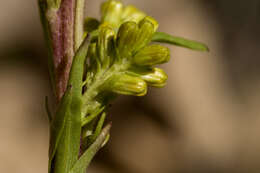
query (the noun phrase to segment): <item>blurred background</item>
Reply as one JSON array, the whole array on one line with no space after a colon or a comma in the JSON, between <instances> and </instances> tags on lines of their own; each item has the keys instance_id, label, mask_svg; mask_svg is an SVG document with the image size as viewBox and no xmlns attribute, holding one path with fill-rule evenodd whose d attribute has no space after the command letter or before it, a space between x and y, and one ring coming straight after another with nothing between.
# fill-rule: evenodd
<instances>
[{"instance_id":1,"label":"blurred background","mask_svg":"<svg viewBox=\"0 0 260 173\"><path fill-rule=\"evenodd\" d=\"M114 103L109 112L110 117L113 121L112 137L109 143L97 156L88 173L258 173L260 168L260 58L259 48L260 44L260 0L254 0L159 0L125 0L125 4L134 4L158 20L160 24L160 30L176 35L181 36L206 43L210 48L210 53L202 53L172 46L172 57L171 62L164 66L169 76L168 85L162 89L150 89L148 95L142 98L128 97L121 97ZM2 0L0 4L0 129L0 172L17 173L46 173L48 156L48 124L44 106L44 99L46 95L51 96L51 92L47 64L47 51L45 47L41 25L39 20L37 4L36 0ZM87 0L87 15L99 17L99 4L104 0Z\"/></svg>"}]
</instances>

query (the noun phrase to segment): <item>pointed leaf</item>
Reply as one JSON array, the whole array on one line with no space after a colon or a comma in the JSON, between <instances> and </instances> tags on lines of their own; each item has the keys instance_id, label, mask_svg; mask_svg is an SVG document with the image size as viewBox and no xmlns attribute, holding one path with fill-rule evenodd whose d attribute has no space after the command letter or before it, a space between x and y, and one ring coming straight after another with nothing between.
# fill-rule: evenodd
<instances>
[{"instance_id":1,"label":"pointed leaf","mask_svg":"<svg viewBox=\"0 0 260 173\"><path fill-rule=\"evenodd\" d=\"M73 60L68 85L70 89L68 95L67 92L64 96L64 100L61 105L58 109L57 113L53 120L51 134L52 136L51 141L53 141L50 146L55 146L50 148L50 161L49 172L52 168L55 173L67 173L71 169L78 159L79 150L80 146L81 124L81 119L82 97L82 83L84 68L84 64L87 53L89 42L89 37L87 37L82 44L78 50Z\"/></svg>"},{"instance_id":2,"label":"pointed leaf","mask_svg":"<svg viewBox=\"0 0 260 173\"><path fill-rule=\"evenodd\" d=\"M205 44L195 41L185 39L180 37L172 36L166 33L160 32L156 32L153 37L152 40L153 42L157 42L166 43L170 44L187 48L200 51L209 51L209 49Z\"/></svg>"},{"instance_id":3,"label":"pointed leaf","mask_svg":"<svg viewBox=\"0 0 260 173\"><path fill-rule=\"evenodd\" d=\"M90 143L93 143L97 138L101 132L106 116L106 114L104 111L100 118L96 127L94 134L91 136L90 137Z\"/></svg>"},{"instance_id":4,"label":"pointed leaf","mask_svg":"<svg viewBox=\"0 0 260 173\"><path fill-rule=\"evenodd\" d=\"M51 167L53 159L57 150L58 146L60 142L61 136L64 130L66 119L66 118L71 100L71 85L66 91L61 101L57 112L51 124L50 131L50 139L49 158L49 173L51 168Z\"/></svg>"},{"instance_id":5,"label":"pointed leaf","mask_svg":"<svg viewBox=\"0 0 260 173\"><path fill-rule=\"evenodd\" d=\"M102 131L96 140L85 152L76 163L70 171L69 173L84 173L86 170L91 161L95 155L99 150L102 146L102 145L106 140L110 130L111 126L111 124L108 124Z\"/></svg>"}]
</instances>

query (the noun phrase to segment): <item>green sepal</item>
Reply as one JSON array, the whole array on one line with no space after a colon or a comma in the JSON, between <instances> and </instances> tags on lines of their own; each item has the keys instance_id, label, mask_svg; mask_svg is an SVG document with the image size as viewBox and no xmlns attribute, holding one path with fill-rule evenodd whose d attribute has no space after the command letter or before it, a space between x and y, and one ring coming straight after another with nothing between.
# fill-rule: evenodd
<instances>
[{"instance_id":1,"label":"green sepal","mask_svg":"<svg viewBox=\"0 0 260 173\"><path fill-rule=\"evenodd\" d=\"M163 32L156 32L153 37L152 40L154 42L166 43L174 45L191 49L201 51L209 51L209 48L203 43L202 43L195 41L189 40L179 37L173 36Z\"/></svg>"},{"instance_id":2,"label":"green sepal","mask_svg":"<svg viewBox=\"0 0 260 173\"><path fill-rule=\"evenodd\" d=\"M85 173L86 170L91 161L95 155L99 150L102 146L106 140L108 135L109 135L110 127L111 129L111 124L108 124L102 131L98 137L95 141L83 154L75 164L69 172L70 173Z\"/></svg>"}]
</instances>

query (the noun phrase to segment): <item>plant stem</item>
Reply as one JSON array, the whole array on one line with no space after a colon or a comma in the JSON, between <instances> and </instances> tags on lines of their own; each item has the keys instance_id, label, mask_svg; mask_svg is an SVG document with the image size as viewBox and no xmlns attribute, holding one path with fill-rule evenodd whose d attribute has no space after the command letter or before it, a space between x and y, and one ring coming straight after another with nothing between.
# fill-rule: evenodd
<instances>
[{"instance_id":1,"label":"plant stem","mask_svg":"<svg viewBox=\"0 0 260 173\"><path fill-rule=\"evenodd\" d=\"M46 13L47 18L49 26L51 40L52 40L53 59L55 79L56 100L59 103L66 89L70 70L74 54L74 32L75 4L75 0L63 0L61 4L59 9L53 8L49 8Z\"/></svg>"},{"instance_id":2,"label":"plant stem","mask_svg":"<svg viewBox=\"0 0 260 173\"><path fill-rule=\"evenodd\" d=\"M75 38L74 42L75 42L74 46L74 50L77 50L81 44L83 39L84 29L83 27L84 23L84 14L85 0L76 0L75 17L75 25L74 40Z\"/></svg>"}]
</instances>

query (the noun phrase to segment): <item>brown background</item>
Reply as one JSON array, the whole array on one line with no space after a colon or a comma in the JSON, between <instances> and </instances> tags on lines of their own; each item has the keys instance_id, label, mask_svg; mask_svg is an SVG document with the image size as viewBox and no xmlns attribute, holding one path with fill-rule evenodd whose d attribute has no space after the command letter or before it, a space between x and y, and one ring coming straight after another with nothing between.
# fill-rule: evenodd
<instances>
[{"instance_id":1,"label":"brown background","mask_svg":"<svg viewBox=\"0 0 260 173\"><path fill-rule=\"evenodd\" d=\"M150 89L148 95L142 98L128 97L122 97L114 103L109 114L113 122L112 137L108 146L99 154L89 170L90 173L238 173L250 173L259 172L260 168L260 89L259 30L260 4L259 0L160 0L125 0L125 4L134 4L160 21L160 31L165 31L175 35L182 36L207 43L211 50L209 54L191 51L182 48L172 47L172 57L171 62L164 66L169 76L168 85L162 89ZM0 9L0 172L17 173L47 173L48 125L44 107L44 96L51 95L47 67L46 51L40 25L36 0L1 0ZM102 0L87 0L87 16L99 16L99 5Z\"/></svg>"}]
</instances>

